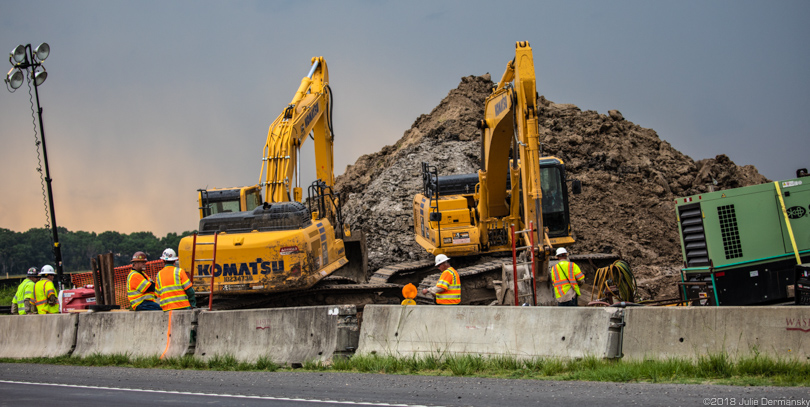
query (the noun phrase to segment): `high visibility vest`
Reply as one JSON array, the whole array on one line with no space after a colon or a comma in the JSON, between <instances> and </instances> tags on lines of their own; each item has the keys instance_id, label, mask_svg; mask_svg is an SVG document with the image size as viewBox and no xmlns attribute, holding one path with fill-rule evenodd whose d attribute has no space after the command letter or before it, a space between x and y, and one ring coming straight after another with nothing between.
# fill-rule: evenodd
<instances>
[{"instance_id":1,"label":"high visibility vest","mask_svg":"<svg viewBox=\"0 0 810 407\"><path fill-rule=\"evenodd\" d=\"M579 268L575 263L568 261L561 261L555 265L552 275L555 298L559 298L566 294L572 285L577 295L581 295L577 281L584 281L584 276Z\"/></svg>"},{"instance_id":2,"label":"high visibility vest","mask_svg":"<svg viewBox=\"0 0 810 407\"><path fill-rule=\"evenodd\" d=\"M158 301L163 311L167 311L175 309L190 308L190 303L185 291L193 286L188 278L184 270L178 267L171 266L167 266L158 272L156 279L156 292L158 297Z\"/></svg>"},{"instance_id":3,"label":"high visibility vest","mask_svg":"<svg viewBox=\"0 0 810 407\"><path fill-rule=\"evenodd\" d=\"M151 282L146 275L133 269L129 274L127 280L127 293L131 308L133 310L143 302L146 301L157 301L154 292L146 292Z\"/></svg>"},{"instance_id":4,"label":"high visibility vest","mask_svg":"<svg viewBox=\"0 0 810 407\"><path fill-rule=\"evenodd\" d=\"M449 267L444 270L437 283L437 287L442 287L445 291L435 294L437 304L448 305L455 305L460 303L461 299L461 288L459 274L453 267Z\"/></svg>"},{"instance_id":5,"label":"high visibility vest","mask_svg":"<svg viewBox=\"0 0 810 407\"><path fill-rule=\"evenodd\" d=\"M19 286L17 291L12 302L16 302L18 305L18 311L20 315L25 315L25 299L29 299L31 303L35 303L35 298L34 294L35 284L31 279L25 278Z\"/></svg>"},{"instance_id":6,"label":"high visibility vest","mask_svg":"<svg viewBox=\"0 0 810 407\"><path fill-rule=\"evenodd\" d=\"M34 294L35 292L35 303L38 314L55 314L59 313L59 303L52 305L47 304L47 300L51 295L56 296L55 288L53 282L43 276L35 285Z\"/></svg>"}]
</instances>

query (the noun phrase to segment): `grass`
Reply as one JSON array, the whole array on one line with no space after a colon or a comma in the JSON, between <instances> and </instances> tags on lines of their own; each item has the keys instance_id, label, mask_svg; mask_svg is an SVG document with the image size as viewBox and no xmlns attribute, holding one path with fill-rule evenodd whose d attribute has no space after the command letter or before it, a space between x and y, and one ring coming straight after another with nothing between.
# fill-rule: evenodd
<instances>
[{"instance_id":1,"label":"grass","mask_svg":"<svg viewBox=\"0 0 810 407\"><path fill-rule=\"evenodd\" d=\"M662 360L607 360L594 357L571 359L542 358L524 359L503 356L487 357L479 355L432 355L401 357L370 355L357 355L349 359L336 359L329 364L318 361L306 361L297 371L378 373L389 374L480 377L545 380L566 380L612 382L684 383L717 384L743 386L810 386L810 363L793 360L772 359L755 353L751 356L733 360L725 354L704 355L694 360L673 358ZM125 354L105 355L96 354L86 357L71 357L16 359L0 358L0 363L32 363L87 366L117 366L121 367L234 371L258 371L273 372L294 370L272 361L269 357L263 356L252 362L241 361L232 355L217 355L204 359L188 356L178 358L138 357Z\"/></svg>"}]
</instances>

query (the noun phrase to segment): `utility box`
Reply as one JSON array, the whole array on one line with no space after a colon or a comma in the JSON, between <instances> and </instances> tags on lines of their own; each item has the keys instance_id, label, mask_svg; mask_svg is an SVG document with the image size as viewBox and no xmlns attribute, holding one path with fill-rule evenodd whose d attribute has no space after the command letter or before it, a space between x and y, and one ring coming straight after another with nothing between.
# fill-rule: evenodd
<instances>
[{"instance_id":1,"label":"utility box","mask_svg":"<svg viewBox=\"0 0 810 407\"><path fill-rule=\"evenodd\" d=\"M810 263L810 178L798 178L789 180L714 192L676 199L676 212L681 242L683 261L681 295L697 305L742 305L774 303L788 300L787 287L794 284L796 278L794 268L798 263ZM797 261L795 249L802 260Z\"/></svg>"},{"instance_id":2,"label":"utility box","mask_svg":"<svg viewBox=\"0 0 810 407\"><path fill-rule=\"evenodd\" d=\"M81 311L85 311L91 306L96 305L96 301L95 290L93 289L93 285L87 285L81 288L60 291L59 297L60 307L60 312L65 313Z\"/></svg>"}]
</instances>

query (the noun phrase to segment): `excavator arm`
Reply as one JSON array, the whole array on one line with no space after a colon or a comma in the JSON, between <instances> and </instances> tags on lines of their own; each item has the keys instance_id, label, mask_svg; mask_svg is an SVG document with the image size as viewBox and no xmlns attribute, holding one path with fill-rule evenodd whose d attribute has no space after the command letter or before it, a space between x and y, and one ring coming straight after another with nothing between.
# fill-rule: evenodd
<instances>
[{"instance_id":1,"label":"excavator arm","mask_svg":"<svg viewBox=\"0 0 810 407\"><path fill-rule=\"evenodd\" d=\"M492 94L485 101L485 117L479 125L482 131L482 156L479 174L480 192L478 211L481 215L482 238L486 240L488 234L486 229L504 227L503 222L514 223L521 229L526 229L531 221L536 228L535 242L543 242L542 193L539 161L540 157L539 127L536 102L537 98L535 73L531 46L526 42L516 42L516 58L508 63L505 71ZM518 196L523 202L522 216L518 205ZM510 151L519 151L519 156L510 158ZM507 180L511 180L511 189L506 186ZM507 193L511 198L507 206Z\"/></svg>"},{"instance_id":2,"label":"excavator arm","mask_svg":"<svg viewBox=\"0 0 810 407\"><path fill-rule=\"evenodd\" d=\"M271 124L263 151L263 159L260 176L260 184L264 190L264 200L267 204L294 200L298 202L302 202L302 192L300 184L300 173L299 158L300 148L311 133L314 141L316 168L316 177L323 182L324 187L330 188L334 187L333 158L333 135L331 123L331 91L328 84L328 69L323 57L313 57L310 72L303 79L291 102Z\"/></svg>"}]
</instances>

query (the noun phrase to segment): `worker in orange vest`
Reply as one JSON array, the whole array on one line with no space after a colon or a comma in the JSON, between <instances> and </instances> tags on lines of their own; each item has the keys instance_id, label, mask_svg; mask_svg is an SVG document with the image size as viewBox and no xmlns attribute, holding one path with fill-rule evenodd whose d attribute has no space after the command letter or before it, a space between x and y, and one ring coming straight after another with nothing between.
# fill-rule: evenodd
<instances>
[{"instance_id":1,"label":"worker in orange vest","mask_svg":"<svg viewBox=\"0 0 810 407\"><path fill-rule=\"evenodd\" d=\"M160 305L156 302L155 285L145 273L147 258L146 253L139 251L133 254L132 261L132 268L127 278L127 293L131 309L135 311L146 311L161 310Z\"/></svg>"},{"instance_id":2,"label":"worker in orange vest","mask_svg":"<svg viewBox=\"0 0 810 407\"><path fill-rule=\"evenodd\" d=\"M560 248L555 252L558 262L553 268L551 274L555 296L558 306L577 306L577 297L581 294L579 285L585 280L584 274L580 270L579 266L568 260L568 251L564 248Z\"/></svg>"},{"instance_id":3,"label":"worker in orange vest","mask_svg":"<svg viewBox=\"0 0 810 407\"><path fill-rule=\"evenodd\" d=\"M192 284L184 270L174 265L178 258L175 251L168 247L163 253L160 259L164 261L164 268L157 273L156 280L156 290L161 308L165 311L188 309L196 307L196 297L193 289Z\"/></svg>"},{"instance_id":4,"label":"worker in orange vest","mask_svg":"<svg viewBox=\"0 0 810 407\"><path fill-rule=\"evenodd\" d=\"M456 305L461 303L461 287L459 274L449 263L449 258L443 254L438 254L435 259L435 265L442 273L435 287L422 290L422 294L432 293L435 295L436 303L440 305Z\"/></svg>"}]
</instances>

